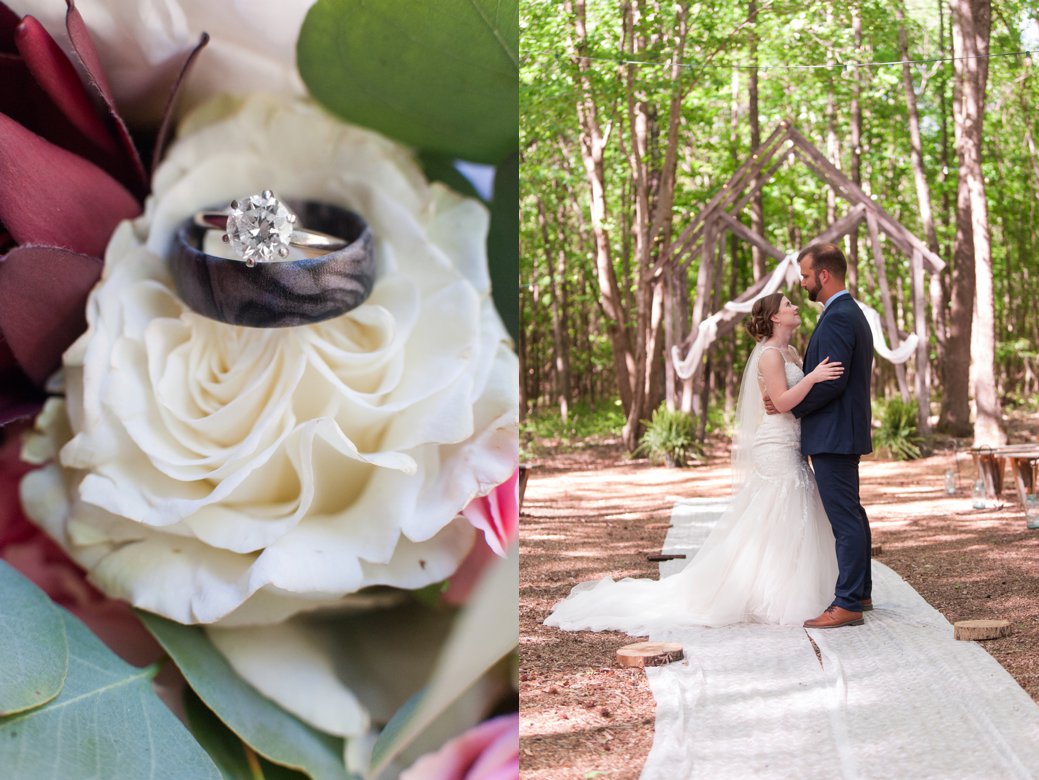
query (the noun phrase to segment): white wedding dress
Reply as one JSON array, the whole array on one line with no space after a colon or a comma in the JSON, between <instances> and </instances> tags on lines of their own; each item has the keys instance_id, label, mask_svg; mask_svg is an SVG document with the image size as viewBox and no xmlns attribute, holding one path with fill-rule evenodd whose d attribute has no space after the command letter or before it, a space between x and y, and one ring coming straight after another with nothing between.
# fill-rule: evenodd
<instances>
[{"instance_id":1,"label":"white wedding dress","mask_svg":"<svg viewBox=\"0 0 1039 780\"><path fill-rule=\"evenodd\" d=\"M749 363L744 381L738 416L744 417L745 473L728 506L699 551L680 572L659 580L625 578L617 582L608 578L576 586L568 597L557 604L544 623L566 630L618 630L636 636L685 625L719 626L747 622L794 625L816 616L832 602L837 573L834 537L817 491L814 475L800 451L800 422L789 413L765 415L761 406L762 381L756 369L759 355L766 347L758 344ZM804 377L800 367L784 356L788 388ZM741 471L736 454L733 464Z\"/></svg>"}]
</instances>

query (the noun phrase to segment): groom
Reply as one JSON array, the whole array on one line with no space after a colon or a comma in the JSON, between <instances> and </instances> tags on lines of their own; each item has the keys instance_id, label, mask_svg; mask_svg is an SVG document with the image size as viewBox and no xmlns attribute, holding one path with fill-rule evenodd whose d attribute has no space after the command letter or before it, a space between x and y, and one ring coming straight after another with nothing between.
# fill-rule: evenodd
<instances>
[{"instance_id":1,"label":"groom","mask_svg":"<svg viewBox=\"0 0 1039 780\"><path fill-rule=\"evenodd\" d=\"M821 499L835 535L838 570L834 602L819 616L804 623L805 628L829 628L863 624L863 611L871 610L871 536L868 519L859 498L859 456L872 452L870 392L873 351L872 335L864 314L845 288L847 261L841 250L833 244L819 244L803 249L798 258L802 285L811 300L825 304L808 345L804 360L804 373L810 373L825 357L846 367L840 378L814 385L805 398L790 411L801 420L801 446L803 455L811 456Z\"/></svg>"}]
</instances>

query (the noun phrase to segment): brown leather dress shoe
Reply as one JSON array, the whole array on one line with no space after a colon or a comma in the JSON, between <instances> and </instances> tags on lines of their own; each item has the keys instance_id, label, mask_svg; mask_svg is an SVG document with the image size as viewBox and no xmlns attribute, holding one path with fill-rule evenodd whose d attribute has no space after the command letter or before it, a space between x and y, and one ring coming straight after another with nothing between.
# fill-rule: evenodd
<instances>
[{"instance_id":1,"label":"brown leather dress shoe","mask_svg":"<svg viewBox=\"0 0 1039 780\"><path fill-rule=\"evenodd\" d=\"M863 612L873 610L873 603L871 598L866 598L861 600L861 607Z\"/></svg>"},{"instance_id":2,"label":"brown leather dress shoe","mask_svg":"<svg viewBox=\"0 0 1039 780\"><path fill-rule=\"evenodd\" d=\"M807 628L827 629L847 626L862 625L864 621L862 612L851 611L832 604L817 618L805 621L803 625Z\"/></svg>"}]
</instances>

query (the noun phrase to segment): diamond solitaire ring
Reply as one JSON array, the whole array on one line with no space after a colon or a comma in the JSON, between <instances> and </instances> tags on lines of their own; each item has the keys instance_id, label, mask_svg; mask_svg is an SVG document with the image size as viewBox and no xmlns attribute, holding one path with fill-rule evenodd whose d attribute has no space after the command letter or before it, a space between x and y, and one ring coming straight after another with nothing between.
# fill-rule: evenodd
<instances>
[{"instance_id":1,"label":"diamond solitaire ring","mask_svg":"<svg viewBox=\"0 0 1039 780\"><path fill-rule=\"evenodd\" d=\"M268 191L259 196L244 198L228 212L200 212L181 223L168 264L178 294L189 307L203 316L233 325L268 328L309 324L340 316L365 302L374 286L376 272L375 247L372 231L362 216L331 204L314 201L279 201ZM237 258L207 253L206 237L215 229L222 229ZM289 244L319 251L321 255L287 258ZM307 224L317 230L301 230L297 223Z\"/></svg>"},{"instance_id":2,"label":"diamond solitaire ring","mask_svg":"<svg viewBox=\"0 0 1039 780\"><path fill-rule=\"evenodd\" d=\"M194 223L199 227L224 231L223 240L249 268L259 262L283 262L290 254L290 245L323 254L344 248L348 243L332 235L302 228L294 212L270 190L264 190L262 194L245 196L239 200L232 200L227 211L202 211L195 214Z\"/></svg>"}]
</instances>

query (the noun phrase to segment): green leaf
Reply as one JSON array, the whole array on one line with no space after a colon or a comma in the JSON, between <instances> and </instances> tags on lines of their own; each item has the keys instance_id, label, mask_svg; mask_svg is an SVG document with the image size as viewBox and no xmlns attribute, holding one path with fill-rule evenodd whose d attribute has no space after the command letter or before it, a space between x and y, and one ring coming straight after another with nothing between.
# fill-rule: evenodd
<instances>
[{"instance_id":1,"label":"green leaf","mask_svg":"<svg viewBox=\"0 0 1039 780\"><path fill-rule=\"evenodd\" d=\"M472 184L455 166L454 161L450 158L427 152L422 152L417 156L427 178L431 181L442 182L464 196L478 198L480 197Z\"/></svg>"},{"instance_id":2,"label":"green leaf","mask_svg":"<svg viewBox=\"0 0 1039 780\"><path fill-rule=\"evenodd\" d=\"M62 691L54 700L31 711L0 718L0 765L6 778L102 778L106 780L180 780L188 777L201 780L220 780L220 774L212 761L151 689L152 669L137 669L120 660L77 619L64 611L60 612L69 645L69 671Z\"/></svg>"},{"instance_id":3,"label":"green leaf","mask_svg":"<svg viewBox=\"0 0 1039 780\"><path fill-rule=\"evenodd\" d=\"M278 764L303 771L315 780L343 780L348 777L343 760L343 741L313 729L262 695L239 677L199 627L182 625L148 613L137 611L144 624L172 658L198 696L240 738L263 756Z\"/></svg>"},{"instance_id":4,"label":"green leaf","mask_svg":"<svg viewBox=\"0 0 1039 780\"><path fill-rule=\"evenodd\" d=\"M390 720L373 747L369 774L374 777L384 768L491 667L518 644L518 554L514 546L508 558L496 562L481 579L474 596L461 614L438 659L436 667L427 686L409 700Z\"/></svg>"},{"instance_id":5,"label":"green leaf","mask_svg":"<svg viewBox=\"0 0 1039 780\"><path fill-rule=\"evenodd\" d=\"M496 163L517 148L518 108L518 7L515 0L402 0L390 3L375 3L362 0L318 0L306 15L297 46L297 61L301 76L314 97L339 116L398 139L414 147L472 161Z\"/></svg>"},{"instance_id":6,"label":"green leaf","mask_svg":"<svg viewBox=\"0 0 1039 780\"><path fill-rule=\"evenodd\" d=\"M295 780L306 780L307 775L288 768L273 764L258 756L245 746L201 700L189 687L185 695L185 709L192 732L219 768L224 780Z\"/></svg>"},{"instance_id":7,"label":"green leaf","mask_svg":"<svg viewBox=\"0 0 1039 780\"><path fill-rule=\"evenodd\" d=\"M491 222L488 237L488 254L493 296L497 310L514 341L518 340L519 326L519 209L519 152L513 154L499 165L495 177L493 198L491 204Z\"/></svg>"},{"instance_id":8,"label":"green leaf","mask_svg":"<svg viewBox=\"0 0 1039 780\"><path fill-rule=\"evenodd\" d=\"M66 679L69 661L69 649L61 612L41 590L5 562L0 561L0 591L3 595L3 607L0 611L0 716L13 714L42 705L59 694Z\"/></svg>"}]
</instances>

